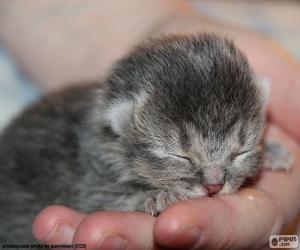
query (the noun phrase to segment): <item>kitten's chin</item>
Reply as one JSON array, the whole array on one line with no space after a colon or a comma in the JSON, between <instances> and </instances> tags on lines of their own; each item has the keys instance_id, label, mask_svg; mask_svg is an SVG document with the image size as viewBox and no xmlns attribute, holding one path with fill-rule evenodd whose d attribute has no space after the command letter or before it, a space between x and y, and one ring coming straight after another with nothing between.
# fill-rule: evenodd
<instances>
[{"instance_id":1,"label":"kitten's chin","mask_svg":"<svg viewBox=\"0 0 300 250\"><path fill-rule=\"evenodd\" d=\"M186 196L188 196L188 198L199 198L205 196L209 195L208 194L207 190L201 185L193 187L191 190L186 191Z\"/></svg>"},{"instance_id":2,"label":"kitten's chin","mask_svg":"<svg viewBox=\"0 0 300 250\"><path fill-rule=\"evenodd\" d=\"M228 195L233 194L237 192L240 186L241 185L233 185L228 182L226 182L222 189L216 194L219 195Z\"/></svg>"}]
</instances>

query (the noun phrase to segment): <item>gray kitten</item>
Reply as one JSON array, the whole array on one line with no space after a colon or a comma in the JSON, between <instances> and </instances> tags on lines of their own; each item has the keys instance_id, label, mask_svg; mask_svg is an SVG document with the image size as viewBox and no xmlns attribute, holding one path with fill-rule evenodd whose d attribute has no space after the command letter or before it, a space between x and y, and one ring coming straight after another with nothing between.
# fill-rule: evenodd
<instances>
[{"instance_id":1,"label":"gray kitten","mask_svg":"<svg viewBox=\"0 0 300 250\"><path fill-rule=\"evenodd\" d=\"M72 88L47 96L36 104L30 107L9 126L3 132L0 138L1 185L0 208L0 243L25 243L32 240L31 225L35 215L43 208L51 204L62 204L84 212L100 210L113 210L146 211L155 216L172 204L181 200L209 195L234 193L249 178L257 176L262 156L262 141L265 119L266 91L258 81L243 54L230 41L213 35L203 34L196 36L172 36L147 41L117 63L104 83ZM275 143L268 143L266 165L288 168L291 162L288 152Z\"/></svg>"}]
</instances>

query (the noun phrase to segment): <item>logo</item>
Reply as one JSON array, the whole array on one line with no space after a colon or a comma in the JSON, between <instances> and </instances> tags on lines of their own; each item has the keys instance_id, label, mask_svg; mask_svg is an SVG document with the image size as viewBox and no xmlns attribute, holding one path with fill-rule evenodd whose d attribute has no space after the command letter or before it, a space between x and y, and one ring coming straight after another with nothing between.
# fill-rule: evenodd
<instances>
[{"instance_id":1,"label":"logo","mask_svg":"<svg viewBox=\"0 0 300 250\"><path fill-rule=\"evenodd\" d=\"M269 239L269 247L272 248L297 248L298 246L298 236L296 235L271 235Z\"/></svg>"}]
</instances>

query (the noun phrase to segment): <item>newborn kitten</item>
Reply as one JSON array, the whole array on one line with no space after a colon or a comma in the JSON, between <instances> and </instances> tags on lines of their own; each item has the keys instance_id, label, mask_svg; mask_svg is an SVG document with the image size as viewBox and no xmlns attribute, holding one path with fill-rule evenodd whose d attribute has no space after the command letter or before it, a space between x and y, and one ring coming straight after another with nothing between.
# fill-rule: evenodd
<instances>
[{"instance_id":1,"label":"newborn kitten","mask_svg":"<svg viewBox=\"0 0 300 250\"><path fill-rule=\"evenodd\" d=\"M117 63L103 84L78 87L50 95L28 109L3 131L0 141L1 182L0 213L0 242L25 243L31 238L31 224L35 215L43 208L51 204L61 204L86 212L101 210L125 210L146 211L155 216L173 203L185 199L217 194L228 194L236 192L246 179L258 175L263 149L262 137L264 129L266 97L266 90L258 81L243 54L230 41L213 35L203 34L196 36L172 36L151 40L143 44ZM269 167L276 163L276 168L289 168L291 160L288 152L277 144L268 143L266 148L268 152L265 161Z\"/></svg>"}]
</instances>

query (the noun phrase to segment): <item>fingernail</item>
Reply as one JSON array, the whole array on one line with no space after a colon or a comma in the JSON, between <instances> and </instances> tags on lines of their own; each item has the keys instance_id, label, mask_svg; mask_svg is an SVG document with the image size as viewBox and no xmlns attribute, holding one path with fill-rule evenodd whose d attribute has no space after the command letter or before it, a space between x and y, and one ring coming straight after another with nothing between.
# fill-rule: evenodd
<instances>
[{"instance_id":1,"label":"fingernail","mask_svg":"<svg viewBox=\"0 0 300 250\"><path fill-rule=\"evenodd\" d=\"M199 228L197 226L191 225L184 225L186 226L182 226L180 229L179 228L175 234L176 236L176 242L178 242L180 248L188 249L192 247L197 243L198 243L201 237L201 233Z\"/></svg>"},{"instance_id":2,"label":"fingernail","mask_svg":"<svg viewBox=\"0 0 300 250\"><path fill-rule=\"evenodd\" d=\"M117 235L108 235L100 244L100 246L96 249L99 250L127 250L128 248L127 241L122 238L121 236Z\"/></svg>"},{"instance_id":3,"label":"fingernail","mask_svg":"<svg viewBox=\"0 0 300 250\"><path fill-rule=\"evenodd\" d=\"M59 223L54 228L42 241L44 243L50 242L48 241L54 242L57 244L72 244L72 242L75 231L70 225L63 223Z\"/></svg>"}]
</instances>

